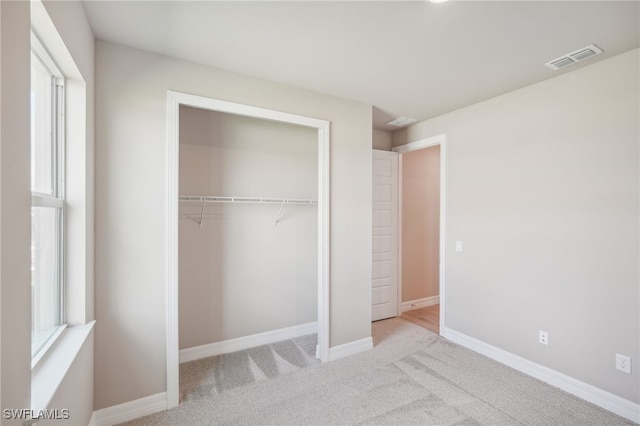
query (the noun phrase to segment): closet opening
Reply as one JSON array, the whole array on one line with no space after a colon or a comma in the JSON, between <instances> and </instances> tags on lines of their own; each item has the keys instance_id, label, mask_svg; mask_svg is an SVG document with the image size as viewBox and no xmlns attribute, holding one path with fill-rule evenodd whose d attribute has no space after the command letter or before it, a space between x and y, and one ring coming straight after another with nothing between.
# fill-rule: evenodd
<instances>
[{"instance_id":1,"label":"closet opening","mask_svg":"<svg viewBox=\"0 0 640 426\"><path fill-rule=\"evenodd\" d=\"M169 236L167 315L167 408L179 405L180 363L243 350L249 351L241 361L248 371L269 378L276 364L296 363L296 357L318 358L322 363L328 360L329 337L328 333L329 187L329 125L327 121L175 92L168 92ZM287 339L300 343L291 353L275 343ZM317 334L317 342L302 336ZM221 379L217 386L226 386Z\"/></svg>"}]
</instances>

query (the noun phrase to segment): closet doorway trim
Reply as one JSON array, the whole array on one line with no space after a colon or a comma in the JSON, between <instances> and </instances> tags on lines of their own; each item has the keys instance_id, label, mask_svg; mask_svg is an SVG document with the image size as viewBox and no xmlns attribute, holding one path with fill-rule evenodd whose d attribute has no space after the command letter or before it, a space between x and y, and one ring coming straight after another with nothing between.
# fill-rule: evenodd
<instances>
[{"instance_id":1,"label":"closet doorway trim","mask_svg":"<svg viewBox=\"0 0 640 426\"><path fill-rule=\"evenodd\" d=\"M330 145L330 125L328 121L299 115L250 106L199 96L172 91L167 91L167 152L168 168L167 221L168 237L167 270L166 318L167 324L166 349L167 371L167 409L177 406L179 402L179 352L178 329L178 235L179 199L179 109L181 105L231 114L304 126L316 129L318 134L318 267L317 275L318 289L318 355L322 363L329 360L329 195L330 169L329 159Z\"/></svg>"}]
</instances>

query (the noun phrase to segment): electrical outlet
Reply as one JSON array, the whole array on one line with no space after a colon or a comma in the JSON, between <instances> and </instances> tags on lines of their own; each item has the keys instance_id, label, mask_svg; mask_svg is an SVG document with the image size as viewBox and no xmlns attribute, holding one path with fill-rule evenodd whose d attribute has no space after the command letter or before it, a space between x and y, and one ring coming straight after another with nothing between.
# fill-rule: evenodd
<instances>
[{"instance_id":1,"label":"electrical outlet","mask_svg":"<svg viewBox=\"0 0 640 426\"><path fill-rule=\"evenodd\" d=\"M539 343L546 345L548 345L548 333L545 331L539 330Z\"/></svg>"},{"instance_id":2,"label":"electrical outlet","mask_svg":"<svg viewBox=\"0 0 640 426\"><path fill-rule=\"evenodd\" d=\"M624 372L628 374L631 374L631 358L627 356L619 354L616 354L616 369L620 371Z\"/></svg>"}]
</instances>

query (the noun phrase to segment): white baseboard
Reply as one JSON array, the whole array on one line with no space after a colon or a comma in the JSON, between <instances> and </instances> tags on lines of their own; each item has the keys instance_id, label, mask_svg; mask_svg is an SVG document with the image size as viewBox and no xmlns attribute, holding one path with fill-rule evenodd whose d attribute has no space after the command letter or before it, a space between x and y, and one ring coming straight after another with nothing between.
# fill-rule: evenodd
<instances>
[{"instance_id":1,"label":"white baseboard","mask_svg":"<svg viewBox=\"0 0 640 426\"><path fill-rule=\"evenodd\" d=\"M102 409L94 411L90 421L90 426L109 426L129 421L141 417L166 410L167 407L166 392L162 392L157 394L131 401Z\"/></svg>"},{"instance_id":2,"label":"white baseboard","mask_svg":"<svg viewBox=\"0 0 640 426\"><path fill-rule=\"evenodd\" d=\"M418 299L401 303L401 313L416 309L424 308L425 307L435 305L440 303L439 299L439 295L428 297L426 298Z\"/></svg>"},{"instance_id":3,"label":"white baseboard","mask_svg":"<svg viewBox=\"0 0 640 426\"><path fill-rule=\"evenodd\" d=\"M180 350L179 353L179 363L182 363L222 354L229 353L293 338L315 333L317 333L318 327L317 322L304 324L280 329L232 339Z\"/></svg>"},{"instance_id":4,"label":"white baseboard","mask_svg":"<svg viewBox=\"0 0 640 426\"><path fill-rule=\"evenodd\" d=\"M373 341L371 337L362 339L337 346L329 348L329 361L334 361L338 359L353 355L373 349Z\"/></svg>"},{"instance_id":5,"label":"white baseboard","mask_svg":"<svg viewBox=\"0 0 640 426\"><path fill-rule=\"evenodd\" d=\"M608 392L541 365L451 329L445 328L443 337L458 344L517 370L567 392L636 423L640 423L640 405Z\"/></svg>"}]
</instances>

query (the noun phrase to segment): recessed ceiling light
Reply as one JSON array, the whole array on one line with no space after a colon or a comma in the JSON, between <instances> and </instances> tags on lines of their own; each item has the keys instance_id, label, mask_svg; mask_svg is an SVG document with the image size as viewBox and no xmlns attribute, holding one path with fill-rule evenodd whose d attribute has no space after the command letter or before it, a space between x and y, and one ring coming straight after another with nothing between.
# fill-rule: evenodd
<instances>
[{"instance_id":1,"label":"recessed ceiling light","mask_svg":"<svg viewBox=\"0 0 640 426\"><path fill-rule=\"evenodd\" d=\"M386 124L397 127L404 127L414 123L418 121L416 119L400 116L386 123Z\"/></svg>"},{"instance_id":2,"label":"recessed ceiling light","mask_svg":"<svg viewBox=\"0 0 640 426\"><path fill-rule=\"evenodd\" d=\"M437 3L435 4L441 3L443 3L449 0L429 0L433 3Z\"/></svg>"}]
</instances>

